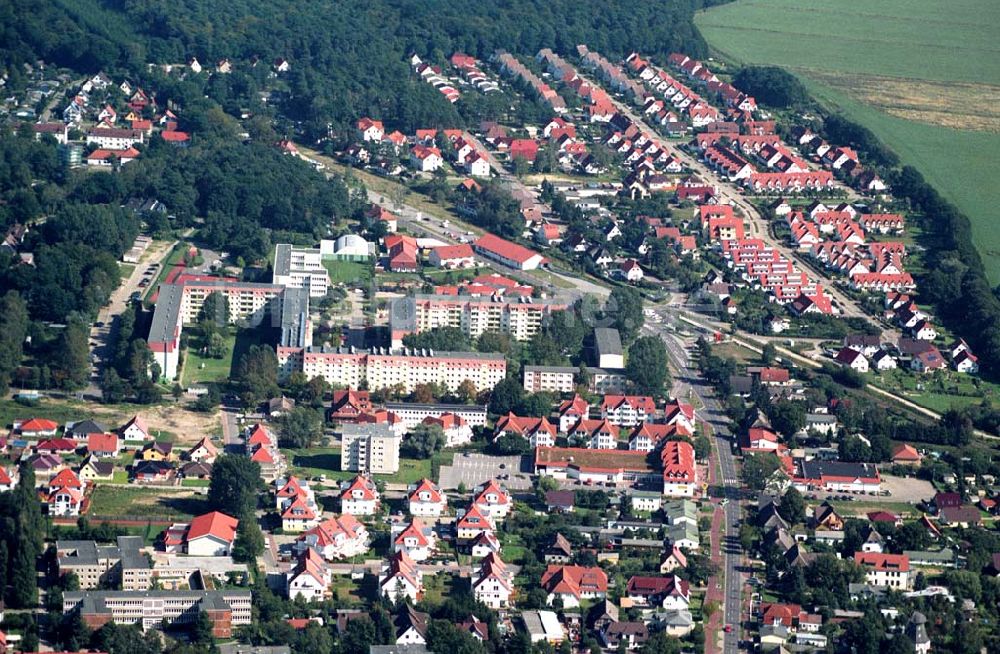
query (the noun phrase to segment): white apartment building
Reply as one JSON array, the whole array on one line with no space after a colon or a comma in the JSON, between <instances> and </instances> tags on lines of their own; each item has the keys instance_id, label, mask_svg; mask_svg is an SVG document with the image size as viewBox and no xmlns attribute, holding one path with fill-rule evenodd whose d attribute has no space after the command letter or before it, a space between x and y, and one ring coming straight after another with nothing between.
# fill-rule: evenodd
<instances>
[{"instance_id":1,"label":"white apartment building","mask_svg":"<svg viewBox=\"0 0 1000 654\"><path fill-rule=\"evenodd\" d=\"M249 625L251 621L251 591L247 589L229 589L218 591L154 591L138 592L116 591L77 591L63 593L63 612L68 614L78 609L83 622L92 628L113 619L117 624L139 624L145 630L158 627L165 621L169 623L189 623L194 621L202 610L208 612L217 629L221 626L213 616L230 613L230 627Z\"/></svg>"},{"instance_id":2,"label":"white apartment building","mask_svg":"<svg viewBox=\"0 0 1000 654\"><path fill-rule=\"evenodd\" d=\"M395 474L399 468L399 452L401 439L387 423L367 423L357 424L345 423L340 428L342 441L341 470L359 472L369 474Z\"/></svg>"},{"instance_id":3,"label":"white apartment building","mask_svg":"<svg viewBox=\"0 0 1000 654\"><path fill-rule=\"evenodd\" d=\"M391 351L382 349L372 352L341 348L333 349L320 349L278 346L279 377L286 379L292 372L301 371L309 378L320 376L330 384L359 389L364 382L372 391L400 385L405 392L412 392L417 384L441 384L454 392L467 379L478 389L491 389L506 377L506 359L501 353L411 351Z\"/></svg>"},{"instance_id":4,"label":"white apartment building","mask_svg":"<svg viewBox=\"0 0 1000 654\"><path fill-rule=\"evenodd\" d=\"M421 294L395 300L389 306L390 329L393 347L401 347L403 336L446 326L460 328L469 338L476 338L486 331L507 333L520 342L529 340L540 330L544 318L553 312L567 309L564 303L520 297L441 296Z\"/></svg>"},{"instance_id":5,"label":"white apartment building","mask_svg":"<svg viewBox=\"0 0 1000 654\"><path fill-rule=\"evenodd\" d=\"M281 286L308 290L310 297L316 297L320 298L326 295L330 285L329 274L322 261L322 254L320 249L304 248L296 247L290 244L276 244L275 249L272 283Z\"/></svg>"},{"instance_id":6,"label":"white apartment building","mask_svg":"<svg viewBox=\"0 0 1000 654\"><path fill-rule=\"evenodd\" d=\"M126 150L135 144L140 144L144 142L144 133L140 130L109 128L95 128L87 133L86 140L87 144L96 144L101 148L113 150Z\"/></svg>"},{"instance_id":7,"label":"white apartment building","mask_svg":"<svg viewBox=\"0 0 1000 654\"><path fill-rule=\"evenodd\" d=\"M551 392L568 393L574 391L574 376L579 369L573 367L555 366L527 366L523 367L523 388L529 392Z\"/></svg>"}]
</instances>

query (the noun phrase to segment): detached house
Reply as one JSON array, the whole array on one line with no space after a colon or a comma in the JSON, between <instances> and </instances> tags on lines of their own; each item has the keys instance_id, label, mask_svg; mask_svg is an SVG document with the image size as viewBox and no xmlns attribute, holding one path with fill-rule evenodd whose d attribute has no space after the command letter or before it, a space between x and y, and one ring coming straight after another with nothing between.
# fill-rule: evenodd
<instances>
[{"instance_id":1,"label":"detached house","mask_svg":"<svg viewBox=\"0 0 1000 654\"><path fill-rule=\"evenodd\" d=\"M428 479L423 479L418 484L411 486L407 498L410 515L425 517L440 517L447 508L447 498L435 484Z\"/></svg>"},{"instance_id":2,"label":"detached house","mask_svg":"<svg viewBox=\"0 0 1000 654\"><path fill-rule=\"evenodd\" d=\"M499 610L509 607L514 590L514 583L513 574L508 569L497 553L492 553L484 557L479 569L472 582L473 594L476 600L495 610Z\"/></svg>"},{"instance_id":3,"label":"detached house","mask_svg":"<svg viewBox=\"0 0 1000 654\"><path fill-rule=\"evenodd\" d=\"M379 493L373 481L364 475L358 475L350 482L343 484L340 499L342 512L351 515L374 515L378 510L380 498Z\"/></svg>"},{"instance_id":4,"label":"detached house","mask_svg":"<svg viewBox=\"0 0 1000 654\"><path fill-rule=\"evenodd\" d=\"M379 584L380 594L395 602L408 599L413 603L418 602L423 593L423 581L422 574L413 560L402 550L391 555L387 563L383 564L382 570L379 575Z\"/></svg>"},{"instance_id":5,"label":"detached house","mask_svg":"<svg viewBox=\"0 0 1000 654\"><path fill-rule=\"evenodd\" d=\"M393 552L405 551L413 561L422 561L427 559L435 552L437 545L437 537L432 527L425 525L415 517L393 540Z\"/></svg>"},{"instance_id":6,"label":"detached house","mask_svg":"<svg viewBox=\"0 0 1000 654\"><path fill-rule=\"evenodd\" d=\"M513 502L510 493L495 480L490 480L475 489L474 493L473 506L494 521L501 520L506 517L512 508Z\"/></svg>"},{"instance_id":7,"label":"detached house","mask_svg":"<svg viewBox=\"0 0 1000 654\"><path fill-rule=\"evenodd\" d=\"M608 580L606 573L598 567L591 567L564 565L549 565L543 575L540 584L547 593L547 603L551 605L556 598L561 599L564 608L574 608L580 606L580 599L602 599L607 596Z\"/></svg>"}]
</instances>

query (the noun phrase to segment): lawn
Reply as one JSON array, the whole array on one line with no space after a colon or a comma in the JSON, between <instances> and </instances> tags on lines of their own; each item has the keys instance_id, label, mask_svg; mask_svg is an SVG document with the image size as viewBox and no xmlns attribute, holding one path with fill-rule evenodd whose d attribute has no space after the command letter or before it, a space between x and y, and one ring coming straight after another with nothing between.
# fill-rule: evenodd
<instances>
[{"instance_id":1,"label":"lawn","mask_svg":"<svg viewBox=\"0 0 1000 654\"><path fill-rule=\"evenodd\" d=\"M995 99L1000 81L1000 61L993 52L1000 5L989 0L958 0L946 4L933 0L882 0L878 3L860 3L849 0L740 0L698 13L695 22L714 50L735 62L781 65L798 74L821 103L865 125L970 217L976 241L992 282L1000 281L1000 234L991 228L996 219L1000 191L990 175L1000 141L1000 114L995 111Z\"/></svg>"},{"instance_id":2,"label":"lawn","mask_svg":"<svg viewBox=\"0 0 1000 654\"><path fill-rule=\"evenodd\" d=\"M134 271L136 267L136 264L124 263L119 263L119 274L120 280L124 280L128 278Z\"/></svg>"},{"instance_id":3,"label":"lawn","mask_svg":"<svg viewBox=\"0 0 1000 654\"><path fill-rule=\"evenodd\" d=\"M153 487L130 487L126 488L106 486L96 486L91 496L90 515L123 517L128 516L147 518L173 519L184 520L207 511L207 501L191 491L179 491Z\"/></svg>"},{"instance_id":4,"label":"lawn","mask_svg":"<svg viewBox=\"0 0 1000 654\"><path fill-rule=\"evenodd\" d=\"M329 273L331 284L337 284L342 283L346 284L366 286L370 282L372 275L372 269L370 263L334 260L326 260L322 263Z\"/></svg>"},{"instance_id":5,"label":"lawn","mask_svg":"<svg viewBox=\"0 0 1000 654\"><path fill-rule=\"evenodd\" d=\"M236 343L235 327L228 327L224 335L225 343L225 356L221 358L214 358L201 355L194 346L186 349L181 380L181 385L185 388L193 384L223 381L228 379L231 373L233 360L233 355ZM200 336L195 335L192 329L192 338L189 342L195 345L200 342Z\"/></svg>"},{"instance_id":6,"label":"lawn","mask_svg":"<svg viewBox=\"0 0 1000 654\"><path fill-rule=\"evenodd\" d=\"M1000 396L1000 388L996 384L967 375L950 371L945 371L929 376L918 375L905 370L898 370L881 373L871 381L874 385L903 395L915 403L937 412L943 412L953 407L958 408L980 404L985 398L995 403Z\"/></svg>"}]
</instances>

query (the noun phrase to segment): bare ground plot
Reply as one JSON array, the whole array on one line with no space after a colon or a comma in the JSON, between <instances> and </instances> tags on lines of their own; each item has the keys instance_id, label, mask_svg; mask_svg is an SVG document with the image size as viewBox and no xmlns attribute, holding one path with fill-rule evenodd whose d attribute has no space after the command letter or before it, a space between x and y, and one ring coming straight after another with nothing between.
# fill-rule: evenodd
<instances>
[{"instance_id":1,"label":"bare ground plot","mask_svg":"<svg viewBox=\"0 0 1000 654\"><path fill-rule=\"evenodd\" d=\"M466 488L471 489L488 480L509 474L509 478L501 479L502 483L512 490L523 490L531 487L530 475L530 466L527 461L527 457L513 456L492 456L476 453L457 454L452 465L440 467L440 486L444 489L455 489L462 483Z\"/></svg>"}]
</instances>

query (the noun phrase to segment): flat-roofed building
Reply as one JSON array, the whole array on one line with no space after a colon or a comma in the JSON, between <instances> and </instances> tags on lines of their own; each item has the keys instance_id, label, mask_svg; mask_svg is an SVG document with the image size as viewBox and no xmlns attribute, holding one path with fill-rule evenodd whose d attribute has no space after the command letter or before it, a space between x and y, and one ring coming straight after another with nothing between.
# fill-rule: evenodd
<instances>
[{"instance_id":1,"label":"flat-roofed building","mask_svg":"<svg viewBox=\"0 0 1000 654\"><path fill-rule=\"evenodd\" d=\"M78 612L84 624L91 629L97 629L111 621L120 624L138 624L145 630L159 627L165 622L171 625L193 624L201 612L205 612L213 626L213 636L217 638L230 638L234 627L251 624L251 590L228 589L219 591L150 591L138 592L116 591L75 591L63 593L63 613Z\"/></svg>"},{"instance_id":2,"label":"flat-roofed building","mask_svg":"<svg viewBox=\"0 0 1000 654\"><path fill-rule=\"evenodd\" d=\"M523 367L523 388L529 392L551 392L568 393L574 391L574 375L578 372L578 368L562 366L527 366Z\"/></svg>"},{"instance_id":3,"label":"flat-roofed building","mask_svg":"<svg viewBox=\"0 0 1000 654\"><path fill-rule=\"evenodd\" d=\"M329 273L323 264L321 249L297 247L286 243L280 243L275 246L275 254L272 279L273 284L291 288L307 289L311 297L320 298L326 295L330 285Z\"/></svg>"},{"instance_id":4,"label":"flat-roofed building","mask_svg":"<svg viewBox=\"0 0 1000 654\"><path fill-rule=\"evenodd\" d=\"M477 390L491 389L506 377L506 360L503 354L470 352L436 352L432 350L395 350L379 349L371 351L348 348L301 348L278 346L279 378L286 379L292 372L301 371L309 378L320 376L331 384L351 388L358 388L365 384L374 391L399 386L406 392L412 392L417 384L441 384L453 392L466 380L471 381Z\"/></svg>"},{"instance_id":5,"label":"flat-roofed building","mask_svg":"<svg viewBox=\"0 0 1000 654\"><path fill-rule=\"evenodd\" d=\"M375 474L395 474L399 469L399 453L401 438L386 423L371 423L355 424L347 423L340 426L341 438L341 470Z\"/></svg>"},{"instance_id":6,"label":"flat-roofed building","mask_svg":"<svg viewBox=\"0 0 1000 654\"><path fill-rule=\"evenodd\" d=\"M544 319L554 312L566 309L566 303L520 296L452 296L419 294L414 296L396 299L390 302L389 316L392 347L400 347L404 336L443 327L459 328L467 337L476 338L486 332L500 332L508 334L520 341L527 341L540 331Z\"/></svg>"}]
</instances>

